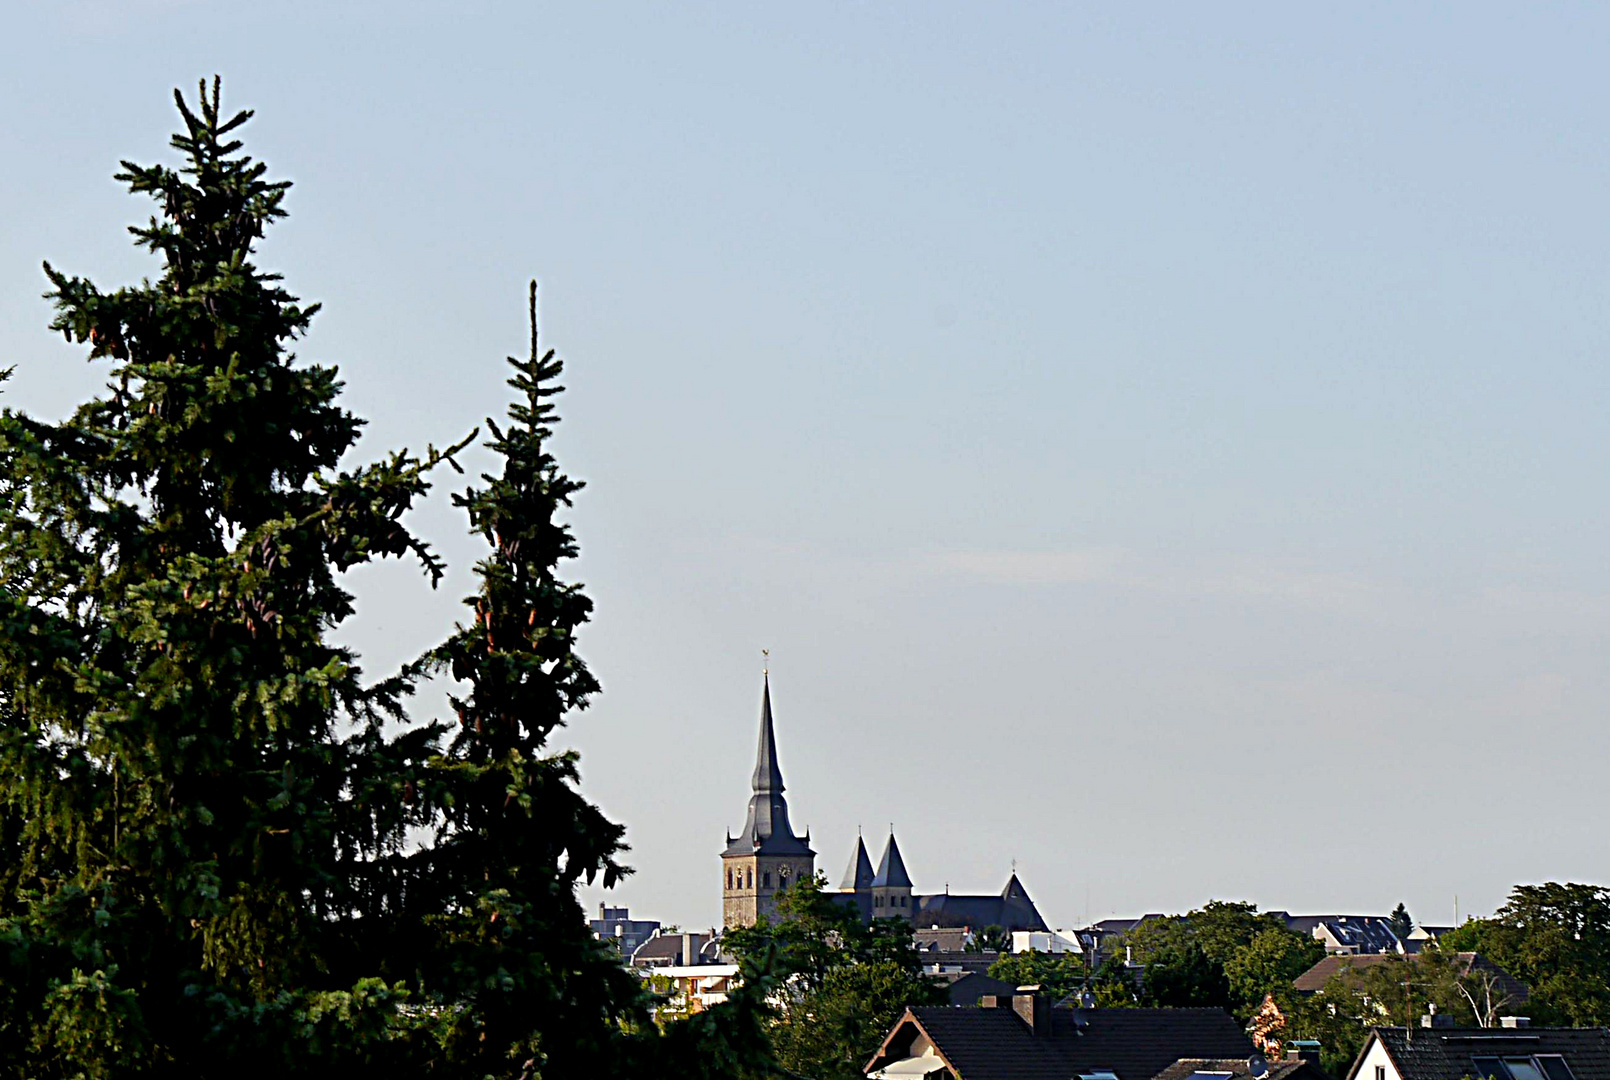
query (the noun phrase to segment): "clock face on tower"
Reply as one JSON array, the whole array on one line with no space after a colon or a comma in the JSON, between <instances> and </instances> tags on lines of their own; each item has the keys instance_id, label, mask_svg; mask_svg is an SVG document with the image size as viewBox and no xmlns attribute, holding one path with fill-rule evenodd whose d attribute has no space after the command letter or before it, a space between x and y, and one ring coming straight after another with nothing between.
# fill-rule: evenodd
<instances>
[{"instance_id":1,"label":"clock face on tower","mask_svg":"<svg viewBox=\"0 0 1610 1080\"><path fill-rule=\"evenodd\" d=\"M779 876L781 883L785 884L791 873L791 868L786 864L779 867Z\"/></svg>"}]
</instances>

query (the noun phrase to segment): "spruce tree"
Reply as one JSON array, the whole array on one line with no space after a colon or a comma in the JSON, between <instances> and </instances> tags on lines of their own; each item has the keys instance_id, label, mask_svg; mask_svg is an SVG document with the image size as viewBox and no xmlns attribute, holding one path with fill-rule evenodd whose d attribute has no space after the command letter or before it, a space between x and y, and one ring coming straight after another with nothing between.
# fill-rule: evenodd
<instances>
[{"instance_id":1,"label":"spruce tree","mask_svg":"<svg viewBox=\"0 0 1610 1080\"><path fill-rule=\"evenodd\" d=\"M379 557L414 555L434 579L442 565L399 519L426 489L426 472L452 451L404 454L341 472L363 422L339 405L336 370L297 362L289 350L314 315L253 262L254 247L283 210L288 183L270 181L233 136L252 114L223 115L217 80L194 109L175 93L184 128L173 140L183 168L124 163L118 180L157 203L157 215L131 233L162 261L160 277L111 292L47 266L57 330L109 367L107 390L56 424L8 409L0 417L0 1070L12 1075L113 1077L139 1071L208 1077L385 1064L411 1048L422 1014L398 1009L407 992L372 947L406 890L406 829L428 820L414 788L429 773L438 731L421 725L388 736L404 684L365 685L353 656L329 638L354 609L337 573Z\"/></svg>"},{"instance_id":2,"label":"spruce tree","mask_svg":"<svg viewBox=\"0 0 1610 1080\"><path fill-rule=\"evenodd\" d=\"M474 615L429 657L427 668L450 676L461 689L450 697L458 729L433 771L429 797L440 816L415 895L432 954L420 960L431 999L458 1004L443 1038L455 1075L594 1075L627 1052L621 1033L647 1024L646 1001L637 981L589 930L575 890L578 882L599 879L609 888L622 877L623 832L579 792L576 753L550 749L550 736L600 688L574 647L593 606L580 587L559 577L560 563L578 554L572 532L559 518L583 484L563 474L547 445L557 418L552 401L563 366L553 350L539 351L535 281L530 285L530 354L507 362L515 369L508 383L518 394L504 426L489 418L490 448L502 458L501 471L453 498L491 551L476 566L480 589L465 601Z\"/></svg>"}]
</instances>

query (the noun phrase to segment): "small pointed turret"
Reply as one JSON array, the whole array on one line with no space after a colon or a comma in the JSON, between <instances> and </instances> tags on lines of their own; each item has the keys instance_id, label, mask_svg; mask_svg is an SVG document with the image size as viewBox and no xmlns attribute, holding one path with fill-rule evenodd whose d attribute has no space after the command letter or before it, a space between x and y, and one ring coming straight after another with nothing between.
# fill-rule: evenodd
<instances>
[{"instance_id":1,"label":"small pointed turret","mask_svg":"<svg viewBox=\"0 0 1610 1080\"><path fill-rule=\"evenodd\" d=\"M841 886L842 891L860 891L870 887L874 879L874 872L863 839L858 835L855 851L851 859Z\"/></svg>"},{"instance_id":2,"label":"small pointed turret","mask_svg":"<svg viewBox=\"0 0 1610 1080\"><path fill-rule=\"evenodd\" d=\"M897 888L912 889L912 882L908 874L892 830L888 841L871 884L875 887Z\"/></svg>"}]
</instances>

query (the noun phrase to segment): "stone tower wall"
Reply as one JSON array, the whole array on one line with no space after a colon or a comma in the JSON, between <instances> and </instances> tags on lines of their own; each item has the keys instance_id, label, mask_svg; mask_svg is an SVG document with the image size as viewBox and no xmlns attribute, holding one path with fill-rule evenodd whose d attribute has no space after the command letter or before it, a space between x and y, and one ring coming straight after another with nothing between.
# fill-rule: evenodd
<instances>
[{"instance_id":1,"label":"stone tower wall","mask_svg":"<svg viewBox=\"0 0 1610 1080\"><path fill-rule=\"evenodd\" d=\"M814 873L814 858L808 855L788 856L737 855L723 857L722 877L723 913L723 927L754 925L761 916L770 919L774 914L776 893L782 888Z\"/></svg>"}]
</instances>

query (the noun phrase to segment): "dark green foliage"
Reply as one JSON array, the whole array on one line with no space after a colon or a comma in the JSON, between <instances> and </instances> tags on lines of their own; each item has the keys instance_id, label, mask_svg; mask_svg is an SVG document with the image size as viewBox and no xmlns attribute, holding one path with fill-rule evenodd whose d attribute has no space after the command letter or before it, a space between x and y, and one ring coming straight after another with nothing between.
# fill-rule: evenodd
<instances>
[{"instance_id":1,"label":"dark green foliage","mask_svg":"<svg viewBox=\"0 0 1610 1080\"><path fill-rule=\"evenodd\" d=\"M1120 954L1126 945L1135 961L1145 964L1141 996L1147 1004L1177 1006L1222 1006L1242 1017L1250 1016L1268 992L1284 1000L1290 981L1323 955L1323 949L1311 939L1290 931L1278 916L1258 912L1255 904L1212 901L1186 915L1150 920L1135 927L1115 945Z\"/></svg>"},{"instance_id":2,"label":"dark green foliage","mask_svg":"<svg viewBox=\"0 0 1610 1080\"><path fill-rule=\"evenodd\" d=\"M1223 967L1208 956L1201 945L1193 940L1180 943L1170 943L1151 951L1145 966L1142 982L1143 999L1148 1005L1160 1007L1229 1007L1231 1003L1229 986Z\"/></svg>"},{"instance_id":3,"label":"dark green foliage","mask_svg":"<svg viewBox=\"0 0 1610 1080\"><path fill-rule=\"evenodd\" d=\"M1610 890L1589 884L1551 883L1515 886L1506 904L1490 919L1469 921L1441 939L1443 949L1477 951L1529 986L1532 994L1526 1006L1535 1023L1571 1026L1610 1024Z\"/></svg>"},{"instance_id":4,"label":"dark green foliage","mask_svg":"<svg viewBox=\"0 0 1610 1080\"><path fill-rule=\"evenodd\" d=\"M369 948L400 887L404 830L426 820L404 792L430 769L434 732L421 727L388 737L381 724L400 715L397 682L365 687L352 655L328 639L353 609L335 574L378 556L415 554L434 578L440 564L399 522L444 454L403 455L338 473L362 422L335 404L340 385L333 369L294 363L288 349L314 314L251 263L252 247L282 210L287 183L272 183L230 136L250 115L221 116L216 83L193 113L180 98L182 171L126 163L119 179L156 201L161 215L131 232L164 262L160 279L111 293L47 267L58 330L110 364L108 391L55 425L7 409L0 423L0 927L0 1068L46 1076L112 1076L134 1068L210 1076L253 1066L296 1070L315 1058L357 1066L387 1061L400 1030L396 1004L408 996Z\"/></svg>"},{"instance_id":5,"label":"dark green foliage","mask_svg":"<svg viewBox=\"0 0 1610 1080\"><path fill-rule=\"evenodd\" d=\"M1258 1007L1266 994L1273 993L1279 1003L1290 999L1292 981L1324 957L1325 951L1320 941L1281 928L1260 930L1223 965L1237 1013L1249 1013Z\"/></svg>"},{"instance_id":6,"label":"dark green foliage","mask_svg":"<svg viewBox=\"0 0 1610 1080\"><path fill-rule=\"evenodd\" d=\"M879 919L863 925L854 909L835 901L825 890L825 877L804 878L778 895L776 921L728 931L723 944L750 969L767 970L782 980L781 1005L766 1024L777 1062L788 1072L823 1080L860 1078L861 1069L906 1007L944 1003L945 992L922 974L920 959L912 944L910 923L900 919Z\"/></svg>"},{"instance_id":7,"label":"dark green foliage","mask_svg":"<svg viewBox=\"0 0 1610 1080\"><path fill-rule=\"evenodd\" d=\"M1404 903L1400 902L1388 918L1389 926L1393 934L1401 941L1405 940L1414 927L1414 923Z\"/></svg>"},{"instance_id":8,"label":"dark green foliage","mask_svg":"<svg viewBox=\"0 0 1610 1080\"><path fill-rule=\"evenodd\" d=\"M413 555L435 580L443 567L400 521L454 447L337 471L362 422L339 406L335 370L296 363L287 350L314 314L251 263L253 246L282 211L287 184L269 182L231 136L251 115L221 116L217 82L193 114L181 97L183 170L125 164L121 179L156 200L161 215L133 233L164 262L159 280L109 293L47 267L60 331L111 364L108 390L57 425L8 410L0 416L0 1076L34 1077L383 1075L481 1078L639 1073L704 1078L767 1068L768 965L763 962L729 1003L663 1033L650 1023L639 985L588 932L574 894L578 881L619 878L622 831L578 793L575 756L547 749L550 733L598 689L572 647L591 604L555 570L576 546L556 517L578 488L546 452L559 364L535 345L512 381L521 398L492 444L504 468L457 499L488 546L470 622L401 676L367 686L352 654L329 639L354 608L336 575L375 557ZM457 724L411 724L402 707L416 679L435 671L456 681Z\"/></svg>"},{"instance_id":9,"label":"dark green foliage","mask_svg":"<svg viewBox=\"0 0 1610 1080\"><path fill-rule=\"evenodd\" d=\"M996 924L990 924L975 933L972 940L967 944L965 951L974 952L1004 952L1010 947L1011 937L1004 928Z\"/></svg>"},{"instance_id":10,"label":"dark green foliage","mask_svg":"<svg viewBox=\"0 0 1610 1080\"><path fill-rule=\"evenodd\" d=\"M989 967L989 976L1017 986L1038 985L1056 1002L1079 992L1086 984L1089 974L1082 957L1076 953L1063 953L1057 954L1029 951L1021 953L1003 955Z\"/></svg>"}]
</instances>

